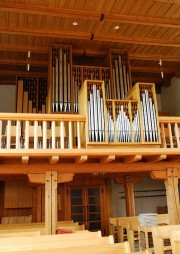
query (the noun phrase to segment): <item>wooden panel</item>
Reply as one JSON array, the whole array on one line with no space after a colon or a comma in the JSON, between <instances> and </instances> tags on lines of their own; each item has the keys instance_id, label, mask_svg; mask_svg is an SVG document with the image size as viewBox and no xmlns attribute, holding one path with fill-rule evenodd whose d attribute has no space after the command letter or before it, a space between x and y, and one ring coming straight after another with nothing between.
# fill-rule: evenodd
<instances>
[{"instance_id":1,"label":"wooden panel","mask_svg":"<svg viewBox=\"0 0 180 254\"><path fill-rule=\"evenodd\" d=\"M18 208L19 206L19 198L18 194L19 196L18 187L18 182L16 181L6 181L5 183L5 187L4 204L4 208Z\"/></svg>"},{"instance_id":2,"label":"wooden panel","mask_svg":"<svg viewBox=\"0 0 180 254\"><path fill-rule=\"evenodd\" d=\"M19 208L33 207L32 206L32 187L28 186L27 183L27 182L20 181L18 186L19 202Z\"/></svg>"}]
</instances>

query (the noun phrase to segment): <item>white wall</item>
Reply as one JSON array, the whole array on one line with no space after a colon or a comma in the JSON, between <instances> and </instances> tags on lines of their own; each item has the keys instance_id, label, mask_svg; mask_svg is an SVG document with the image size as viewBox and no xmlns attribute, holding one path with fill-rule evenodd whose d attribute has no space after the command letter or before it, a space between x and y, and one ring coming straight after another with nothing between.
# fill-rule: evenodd
<instances>
[{"instance_id":1,"label":"white wall","mask_svg":"<svg viewBox=\"0 0 180 254\"><path fill-rule=\"evenodd\" d=\"M134 185L135 199L135 211L136 215L137 215L141 213L156 213L157 211L157 207L160 206L167 206L166 195L164 181L156 181L150 178L144 178L142 183ZM115 184L113 180L112 183L112 187L113 209L113 217L126 216L125 196L124 190L124 186L120 184Z\"/></svg>"},{"instance_id":2,"label":"white wall","mask_svg":"<svg viewBox=\"0 0 180 254\"><path fill-rule=\"evenodd\" d=\"M14 85L0 85L0 94L1 98L0 103L0 112L9 112L11 113L16 112L16 86Z\"/></svg>"},{"instance_id":3,"label":"white wall","mask_svg":"<svg viewBox=\"0 0 180 254\"><path fill-rule=\"evenodd\" d=\"M168 111L170 116L180 116L180 78L175 78L175 77L171 79L171 86L169 87L162 87L161 92L161 99L162 111Z\"/></svg>"}]
</instances>

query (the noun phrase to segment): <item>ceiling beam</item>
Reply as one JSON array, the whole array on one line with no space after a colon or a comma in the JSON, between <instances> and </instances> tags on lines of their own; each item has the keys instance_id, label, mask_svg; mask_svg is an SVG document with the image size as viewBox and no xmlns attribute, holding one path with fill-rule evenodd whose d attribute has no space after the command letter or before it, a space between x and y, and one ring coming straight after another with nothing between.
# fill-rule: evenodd
<instances>
[{"instance_id":1,"label":"ceiling beam","mask_svg":"<svg viewBox=\"0 0 180 254\"><path fill-rule=\"evenodd\" d=\"M52 8L39 5L24 4L20 4L16 3L17 4L2 2L4 3L0 3L0 11L3 12L8 11L6 12L22 13L27 14L42 15L54 17L74 18L83 19L87 19L100 21L100 18L102 14L101 12L70 9L60 8ZM180 21L178 20L173 20L162 18L155 18L142 16L124 15L109 13L103 13L104 15L104 20L107 21L111 22L130 23L144 25L149 25L165 27L170 27L179 28L180 26ZM170 1L173 2L178 2L178 0L176 1Z\"/></svg>"},{"instance_id":2,"label":"ceiling beam","mask_svg":"<svg viewBox=\"0 0 180 254\"><path fill-rule=\"evenodd\" d=\"M175 56L162 54L149 54L137 53L133 53L129 52L129 57L130 59L147 60L154 60L156 61L160 59L161 57L162 61L165 61L180 62L180 58L179 56ZM0 47L0 51L9 51L26 52L29 50L29 46L16 44L1 44ZM75 55L84 55L84 52L86 52L86 55L89 56L93 56L102 57L106 55L107 55L107 51L92 50L76 49L73 48L72 50L72 54ZM48 54L49 52L49 47L45 47L31 46L31 52L37 53Z\"/></svg>"},{"instance_id":3,"label":"ceiling beam","mask_svg":"<svg viewBox=\"0 0 180 254\"><path fill-rule=\"evenodd\" d=\"M28 72L18 71L0 70L0 75L17 76L29 76L33 77L31 76L40 77L47 77L48 74L46 73L38 72L34 72L28 71L30 72L26 71Z\"/></svg>"},{"instance_id":4,"label":"ceiling beam","mask_svg":"<svg viewBox=\"0 0 180 254\"><path fill-rule=\"evenodd\" d=\"M55 30L39 29L24 27L0 26L0 33L9 34L29 35L42 36L46 36L50 37L78 39L90 40L91 38L91 34L86 32L65 31ZM94 34L94 41L95 41L118 42L135 44L150 45L166 46L175 47L180 47L180 41L174 40L157 39L153 38L138 37L126 36L121 36L109 34Z\"/></svg>"},{"instance_id":5,"label":"ceiling beam","mask_svg":"<svg viewBox=\"0 0 180 254\"><path fill-rule=\"evenodd\" d=\"M0 64L13 65L23 65L27 66L27 59L13 59L7 58L9 59L3 58L5 59L1 58L0 59ZM30 59L29 61L30 65L39 66L44 66L48 67L48 61L38 61L32 60Z\"/></svg>"},{"instance_id":6,"label":"ceiling beam","mask_svg":"<svg viewBox=\"0 0 180 254\"><path fill-rule=\"evenodd\" d=\"M146 72L155 73L159 73L161 72L160 67L149 67L147 66L148 67L140 66L133 66L131 65L130 67L131 71L136 72L143 72L148 73ZM179 70L177 69L170 68L164 67L162 68L164 69L162 69L164 73L173 73ZM158 64L156 65L158 66Z\"/></svg>"}]
</instances>

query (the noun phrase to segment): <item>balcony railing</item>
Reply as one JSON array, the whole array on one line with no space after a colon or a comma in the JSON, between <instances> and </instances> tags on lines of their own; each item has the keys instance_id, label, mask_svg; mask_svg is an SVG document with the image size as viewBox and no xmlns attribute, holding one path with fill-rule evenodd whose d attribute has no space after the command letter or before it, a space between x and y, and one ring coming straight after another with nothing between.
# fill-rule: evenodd
<instances>
[{"instance_id":1,"label":"balcony railing","mask_svg":"<svg viewBox=\"0 0 180 254\"><path fill-rule=\"evenodd\" d=\"M1 149L9 149L13 148L20 149L30 149L28 148L37 149L64 149L73 148L78 149L82 148L81 136L83 135L84 126L87 118L83 115L61 114L32 114L0 113L0 131Z\"/></svg>"},{"instance_id":2,"label":"balcony railing","mask_svg":"<svg viewBox=\"0 0 180 254\"><path fill-rule=\"evenodd\" d=\"M86 148L87 141L86 140L87 135L85 126L86 124L86 115L64 114L30 114L8 113L0 113L0 149L69 149L77 149ZM158 120L159 120L161 141L161 148L180 148L180 117L159 117ZM142 143L138 145L142 148ZM111 143L111 148L113 148ZM128 147L131 148L131 145Z\"/></svg>"},{"instance_id":3,"label":"balcony railing","mask_svg":"<svg viewBox=\"0 0 180 254\"><path fill-rule=\"evenodd\" d=\"M161 136L161 147L164 148L180 148L180 117L159 117L160 130Z\"/></svg>"}]
</instances>

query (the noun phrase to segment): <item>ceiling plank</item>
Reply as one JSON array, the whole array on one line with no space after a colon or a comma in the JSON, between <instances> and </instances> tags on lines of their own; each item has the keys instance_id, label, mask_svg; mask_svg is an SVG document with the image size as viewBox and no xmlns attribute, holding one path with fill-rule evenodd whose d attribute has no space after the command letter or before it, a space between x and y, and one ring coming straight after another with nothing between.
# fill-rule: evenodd
<instances>
[{"instance_id":1,"label":"ceiling plank","mask_svg":"<svg viewBox=\"0 0 180 254\"><path fill-rule=\"evenodd\" d=\"M13 59L7 58L9 59L5 58L0 58L0 64L13 65L25 65L26 67L27 63L27 60L21 59ZM30 58L30 64L36 66L48 66L48 61L39 61L31 60Z\"/></svg>"},{"instance_id":2,"label":"ceiling plank","mask_svg":"<svg viewBox=\"0 0 180 254\"><path fill-rule=\"evenodd\" d=\"M94 11L90 11L60 8L55 8L42 6L38 5L22 4L15 3L17 4L2 2L4 3L0 3L0 11L4 12L5 11L17 13L22 13L38 15L42 15L54 17L76 18L81 19L100 20L102 13ZM179 28L180 24L180 20L173 20L162 18L146 17L142 16L122 15L118 14L108 13L104 13L104 20L107 21L111 22L130 23L136 24L166 27L170 27ZM176 1L170 1L174 3Z\"/></svg>"}]
</instances>

